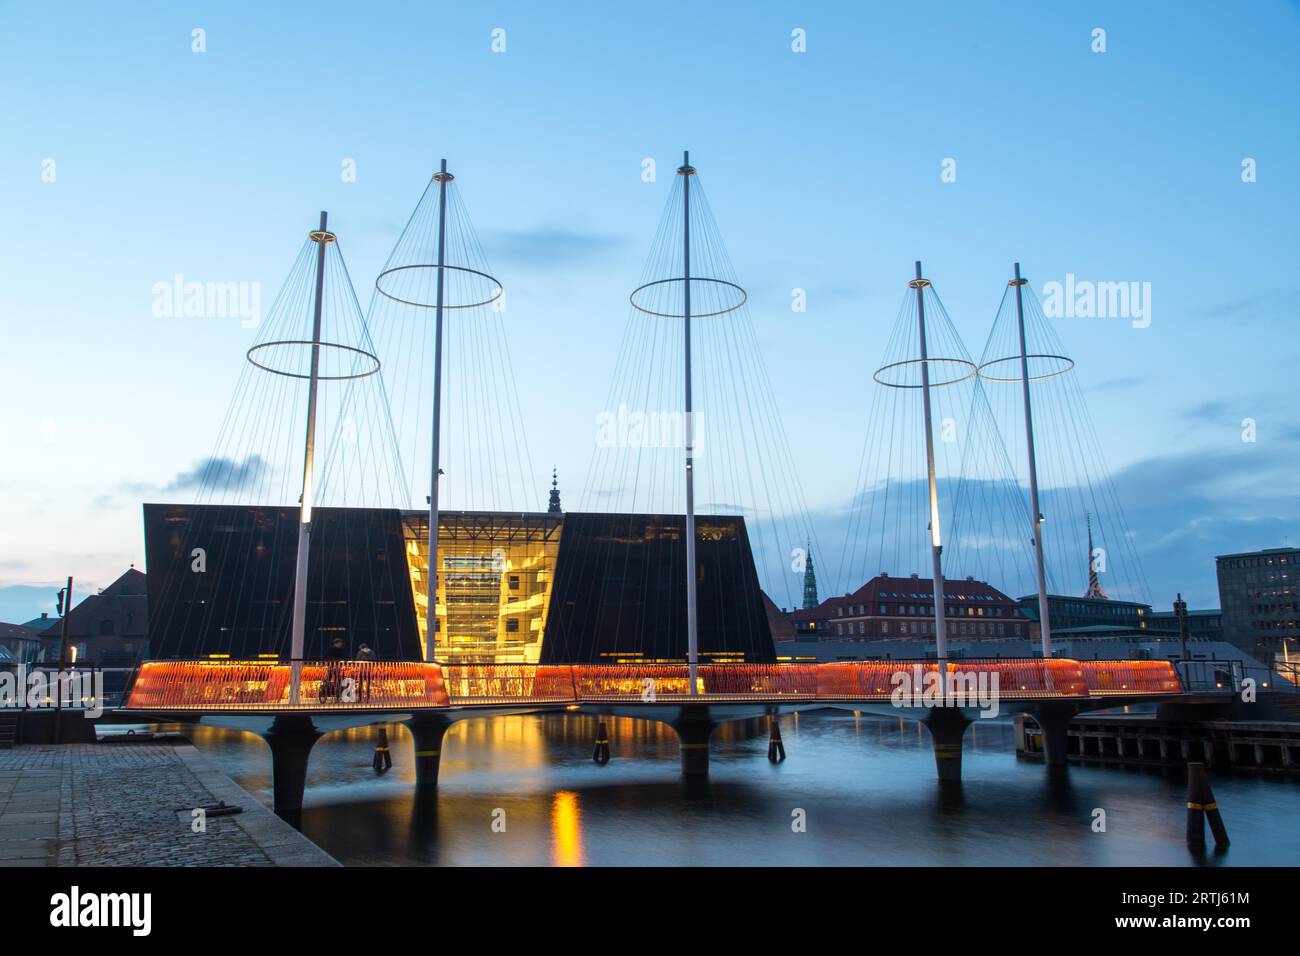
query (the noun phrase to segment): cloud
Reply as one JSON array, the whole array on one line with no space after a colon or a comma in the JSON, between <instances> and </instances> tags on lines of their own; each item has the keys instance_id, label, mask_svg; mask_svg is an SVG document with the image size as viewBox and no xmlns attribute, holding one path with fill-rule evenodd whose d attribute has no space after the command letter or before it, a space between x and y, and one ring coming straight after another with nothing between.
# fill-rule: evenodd
<instances>
[{"instance_id":1,"label":"cloud","mask_svg":"<svg viewBox=\"0 0 1300 956\"><path fill-rule=\"evenodd\" d=\"M1256 294L1193 309L1191 313L1194 317L1213 321L1240 322L1275 319L1294 314L1295 290L1285 291L1278 289L1260 291Z\"/></svg>"},{"instance_id":2,"label":"cloud","mask_svg":"<svg viewBox=\"0 0 1300 956\"><path fill-rule=\"evenodd\" d=\"M508 260L520 265L546 267L588 262L602 258L624 243L622 238L561 228L542 227L526 230L499 231L492 235L490 244L493 260Z\"/></svg>"},{"instance_id":3,"label":"cloud","mask_svg":"<svg viewBox=\"0 0 1300 956\"><path fill-rule=\"evenodd\" d=\"M209 490L240 490L249 486L264 476L268 466L259 454L250 454L241 462L222 457L210 457L199 461L190 469L175 476L162 490L166 492L193 490L201 488Z\"/></svg>"},{"instance_id":4,"label":"cloud","mask_svg":"<svg viewBox=\"0 0 1300 956\"><path fill-rule=\"evenodd\" d=\"M258 454L252 453L242 461L223 457L210 457L199 460L190 468L179 473L163 485L151 482L123 482L114 493L97 497L94 502L98 508L110 503L116 495L138 496L159 493L171 493L201 490L213 492L220 491L238 491L252 486L265 476L269 469L267 462Z\"/></svg>"},{"instance_id":5,"label":"cloud","mask_svg":"<svg viewBox=\"0 0 1300 956\"><path fill-rule=\"evenodd\" d=\"M1138 376L1121 376L1097 382L1093 384L1084 386L1084 390L1089 392L1112 391L1117 391L1141 384L1146 380Z\"/></svg>"},{"instance_id":6,"label":"cloud","mask_svg":"<svg viewBox=\"0 0 1300 956\"><path fill-rule=\"evenodd\" d=\"M1194 421L1208 423L1221 423L1230 416L1230 408L1227 402L1220 400L1208 400L1181 412L1183 417Z\"/></svg>"},{"instance_id":7,"label":"cloud","mask_svg":"<svg viewBox=\"0 0 1300 956\"><path fill-rule=\"evenodd\" d=\"M46 585L29 585L25 584L0 586L0 620L9 623L21 624L38 618L43 611L54 617L56 590L62 585L52 584Z\"/></svg>"},{"instance_id":8,"label":"cloud","mask_svg":"<svg viewBox=\"0 0 1300 956\"><path fill-rule=\"evenodd\" d=\"M1122 522L1099 492L1093 531L1109 530L1113 580L1103 582L1115 597L1133 597L1166 609L1179 590L1194 608L1219 607L1215 562L1218 555L1300 543L1300 494L1295 491L1294 474L1300 454L1300 427L1253 444L1233 442L1147 458L1117 471L1112 477L1116 497L1124 512ZM896 480L890 484L891 505L886 529L879 510L870 516L870 492L862 492L846 503L810 514L821 597L854 589L878 571L928 574L924 483ZM1014 594L1032 566L1027 540L1015 541L1014 513L996 516L998 498L1006 502L1007 484L981 481L967 484L965 514L952 517L949 500L941 501L945 539L945 570L955 577L973 573ZM1043 490L1050 587L1071 592L1082 587L1086 547L1074 539L1082 533L1083 516L1071 513L1093 498L1085 487ZM751 531L761 576L776 555L762 555L762 534ZM779 605L795 582L763 581ZM1145 584L1124 562L1130 543L1136 552ZM950 494L941 482L941 499Z\"/></svg>"}]
</instances>

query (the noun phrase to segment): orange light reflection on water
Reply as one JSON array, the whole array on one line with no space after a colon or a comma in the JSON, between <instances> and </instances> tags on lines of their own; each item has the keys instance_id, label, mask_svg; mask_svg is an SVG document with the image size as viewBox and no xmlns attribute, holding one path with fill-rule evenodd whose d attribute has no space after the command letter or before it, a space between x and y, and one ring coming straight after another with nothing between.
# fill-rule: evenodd
<instances>
[{"instance_id":1,"label":"orange light reflection on water","mask_svg":"<svg viewBox=\"0 0 1300 956\"><path fill-rule=\"evenodd\" d=\"M581 866L585 863L582 840L581 815L578 793L570 791L557 791L553 798L551 819L553 843L552 864L558 866Z\"/></svg>"}]
</instances>

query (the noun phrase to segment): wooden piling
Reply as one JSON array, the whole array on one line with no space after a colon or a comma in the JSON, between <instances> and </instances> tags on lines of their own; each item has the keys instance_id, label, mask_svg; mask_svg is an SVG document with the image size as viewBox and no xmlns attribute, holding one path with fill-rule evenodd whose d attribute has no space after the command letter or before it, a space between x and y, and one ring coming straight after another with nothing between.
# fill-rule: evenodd
<instances>
[{"instance_id":1,"label":"wooden piling","mask_svg":"<svg viewBox=\"0 0 1300 956\"><path fill-rule=\"evenodd\" d=\"M770 732L768 754L769 761L773 763L778 763L787 759L778 721L775 717L770 720Z\"/></svg>"},{"instance_id":2,"label":"wooden piling","mask_svg":"<svg viewBox=\"0 0 1300 956\"><path fill-rule=\"evenodd\" d=\"M378 738L373 760L373 770L380 775L386 773L392 766L391 756L389 750L389 742L386 728L380 727L378 731Z\"/></svg>"},{"instance_id":3,"label":"wooden piling","mask_svg":"<svg viewBox=\"0 0 1300 956\"><path fill-rule=\"evenodd\" d=\"M1191 762L1188 766L1187 829L1187 845L1193 849L1202 849L1206 846L1204 826L1207 819L1214 837L1216 848L1223 849L1229 846L1229 839L1203 763Z\"/></svg>"},{"instance_id":4,"label":"wooden piling","mask_svg":"<svg viewBox=\"0 0 1300 956\"><path fill-rule=\"evenodd\" d=\"M593 755L593 761L598 765L603 766L609 762L610 758L609 736L606 724L603 721L599 723L598 728Z\"/></svg>"}]
</instances>

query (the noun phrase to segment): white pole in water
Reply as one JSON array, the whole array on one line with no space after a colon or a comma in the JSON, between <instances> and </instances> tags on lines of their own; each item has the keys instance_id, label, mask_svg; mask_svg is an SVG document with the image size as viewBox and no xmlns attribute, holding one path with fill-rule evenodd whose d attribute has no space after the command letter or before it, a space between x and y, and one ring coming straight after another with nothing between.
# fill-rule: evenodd
<instances>
[{"instance_id":1,"label":"white pole in water","mask_svg":"<svg viewBox=\"0 0 1300 956\"><path fill-rule=\"evenodd\" d=\"M434 377L431 484L428 539L427 607L425 661L435 662L438 627L437 606L438 571L440 455L441 394L446 222L446 198L447 184L455 178L448 172L445 157L441 162L440 171L432 177L439 185L438 255L436 285Z\"/></svg>"},{"instance_id":2,"label":"white pole in water","mask_svg":"<svg viewBox=\"0 0 1300 956\"><path fill-rule=\"evenodd\" d=\"M683 228L684 324L685 435L686 447L686 529L688 668L690 696L698 696L698 642L696 548L693 479L694 457L694 426L692 410L691 343L690 198L690 177L696 172L689 162L689 152L684 150L682 167L677 171L683 178L684 223Z\"/></svg>"},{"instance_id":3,"label":"white pole in water","mask_svg":"<svg viewBox=\"0 0 1300 956\"><path fill-rule=\"evenodd\" d=\"M1015 289L1017 309L1021 375L1026 437L1028 452L1028 466L1035 551L1042 657L1046 661L1052 657L1052 646L1042 533L1043 516L1040 511L1032 415L1022 294L1022 287L1027 281L1020 276L1020 265L1017 261L1014 265L1014 278L1011 282Z\"/></svg>"},{"instance_id":4,"label":"white pole in water","mask_svg":"<svg viewBox=\"0 0 1300 956\"><path fill-rule=\"evenodd\" d=\"M310 238L318 244L317 266L310 366L303 480L300 504L300 520L296 561L291 642L291 662L290 705L297 706L300 702L301 677L305 642L305 608L311 528L314 456L325 262L327 244L335 239L327 230L327 212L321 211L319 230L310 234Z\"/></svg>"},{"instance_id":5,"label":"white pole in water","mask_svg":"<svg viewBox=\"0 0 1300 956\"><path fill-rule=\"evenodd\" d=\"M942 549L932 424L928 347L925 324L923 289L931 283L922 277L922 264L918 260L915 264L916 279L909 283L916 291L918 313L924 426L927 462L930 517L929 527L932 541L932 567L935 615L936 657L940 665L941 686L946 696L947 679L943 669L947 659L946 622L944 596L944 582L941 560Z\"/></svg>"}]
</instances>

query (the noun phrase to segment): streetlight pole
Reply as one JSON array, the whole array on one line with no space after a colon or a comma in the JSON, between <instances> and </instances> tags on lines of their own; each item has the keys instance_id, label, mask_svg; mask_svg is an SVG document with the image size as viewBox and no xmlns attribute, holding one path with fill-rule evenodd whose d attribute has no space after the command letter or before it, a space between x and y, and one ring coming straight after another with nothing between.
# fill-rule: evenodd
<instances>
[{"instance_id":1,"label":"streetlight pole","mask_svg":"<svg viewBox=\"0 0 1300 956\"><path fill-rule=\"evenodd\" d=\"M1178 621L1181 646L1181 657L1184 662L1188 661L1188 650L1187 643L1188 639L1187 606L1181 597L1182 593L1178 592L1172 608Z\"/></svg>"},{"instance_id":2,"label":"streetlight pole","mask_svg":"<svg viewBox=\"0 0 1300 956\"><path fill-rule=\"evenodd\" d=\"M54 744L61 743L62 701L64 682L63 673L66 665L69 628L69 618L72 605L73 577L69 574L60 602L61 619L60 624L60 650L57 671L55 677L55 695L56 712L54 730Z\"/></svg>"}]
</instances>

